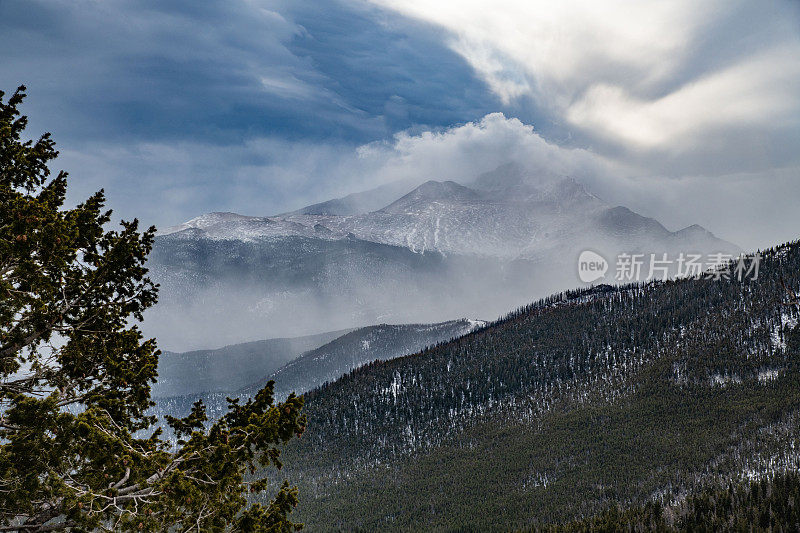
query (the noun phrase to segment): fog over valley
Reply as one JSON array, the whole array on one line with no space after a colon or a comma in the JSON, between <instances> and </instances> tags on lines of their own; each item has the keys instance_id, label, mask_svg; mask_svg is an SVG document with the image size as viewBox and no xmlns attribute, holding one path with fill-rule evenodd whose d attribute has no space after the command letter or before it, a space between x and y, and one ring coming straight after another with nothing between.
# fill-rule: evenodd
<instances>
[{"instance_id":1,"label":"fog over valley","mask_svg":"<svg viewBox=\"0 0 800 533\"><path fill-rule=\"evenodd\" d=\"M210 213L160 231L149 264L154 279L161 284L160 302L149 314L144 327L165 346L180 351L288 335L297 336L379 323L434 322L466 317L492 319L531 300L578 285L577 260L583 250L591 249L612 260L619 253L668 254L674 257L683 252L736 254L740 249L696 224L672 233L655 220L636 213L623 206L610 206L572 177L539 175L516 163L507 163L463 182L429 180L417 186L407 182L360 193L270 217L245 216L233 213ZM613 270L606 281L615 283ZM385 206L374 209L381 200Z\"/></svg>"}]
</instances>

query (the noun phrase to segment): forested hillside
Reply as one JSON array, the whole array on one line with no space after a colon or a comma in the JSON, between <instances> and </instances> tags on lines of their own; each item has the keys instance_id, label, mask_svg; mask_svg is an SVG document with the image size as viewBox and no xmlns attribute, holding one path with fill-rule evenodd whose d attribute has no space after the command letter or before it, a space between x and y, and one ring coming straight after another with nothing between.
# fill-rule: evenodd
<instances>
[{"instance_id":1,"label":"forested hillside","mask_svg":"<svg viewBox=\"0 0 800 533\"><path fill-rule=\"evenodd\" d=\"M651 531L674 532L713 531L800 531L800 476L795 471L766 477L760 480L747 483L731 484L724 488L709 488L665 505L658 501L627 509L622 509L615 506L594 517L562 525L540 528L535 530L551 533L618 531Z\"/></svg>"},{"instance_id":2,"label":"forested hillside","mask_svg":"<svg viewBox=\"0 0 800 533\"><path fill-rule=\"evenodd\" d=\"M795 243L763 253L758 279L682 280L616 288L604 286L556 295L519 310L478 331L411 356L368 365L306 395L309 431L287 450L288 478L301 481L301 514L312 530L345 528L421 530L431 529L502 530L540 526L593 515L612 505L640 505L651 499L670 501L696 489L800 467L798 420L800 413L800 328L788 288L800 289L800 245Z\"/></svg>"}]
</instances>

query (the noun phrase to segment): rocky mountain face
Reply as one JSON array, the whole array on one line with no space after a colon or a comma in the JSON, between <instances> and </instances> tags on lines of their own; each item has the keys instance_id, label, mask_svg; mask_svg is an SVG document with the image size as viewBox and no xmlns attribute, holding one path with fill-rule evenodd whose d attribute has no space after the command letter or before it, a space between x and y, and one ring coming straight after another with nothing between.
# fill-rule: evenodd
<instances>
[{"instance_id":1,"label":"rocky mountain face","mask_svg":"<svg viewBox=\"0 0 800 533\"><path fill-rule=\"evenodd\" d=\"M696 225L673 233L656 221L621 207L609 206L573 179L560 177L537 178L514 166L504 166L467 184L428 181L401 195L402 183L275 216L257 217L226 213L210 213L159 233L151 260L152 275L162 286L161 302L148 321L148 330L169 347L191 348L272 336L301 335L380 322L433 322L464 315L490 318L533 298L575 285L578 254L589 248L610 259L621 253L738 252L737 248ZM364 212L393 194L398 196L381 208ZM213 330L223 338L209 337Z\"/></svg>"}]
</instances>

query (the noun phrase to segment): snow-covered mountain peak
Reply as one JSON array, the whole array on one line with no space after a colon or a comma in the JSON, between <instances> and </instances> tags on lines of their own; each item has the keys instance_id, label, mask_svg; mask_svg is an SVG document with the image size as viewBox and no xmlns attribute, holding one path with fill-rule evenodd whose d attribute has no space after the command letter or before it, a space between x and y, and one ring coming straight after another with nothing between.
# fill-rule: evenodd
<instances>
[{"instance_id":1,"label":"snow-covered mountain peak","mask_svg":"<svg viewBox=\"0 0 800 533\"><path fill-rule=\"evenodd\" d=\"M413 189L420 181L412 179L403 179L381 185L372 189L349 194L343 197L333 199L310 205L289 213L285 213L284 216L297 215L335 215L340 216L364 214L381 209Z\"/></svg>"},{"instance_id":2,"label":"snow-covered mountain peak","mask_svg":"<svg viewBox=\"0 0 800 533\"><path fill-rule=\"evenodd\" d=\"M231 212L213 212L201 215L178 225L165 228L158 232L159 235L166 235L183 231L189 229L205 230L212 227L220 225L227 225L239 223L246 221L258 220L259 217L246 216Z\"/></svg>"},{"instance_id":3,"label":"snow-covered mountain peak","mask_svg":"<svg viewBox=\"0 0 800 533\"><path fill-rule=\"evenodd\" d=\"M617 206L605 211L601 216L598 221L601 228L612 235L623 237L628 236L637 236L641 235L662 236L670 233L664 226L654 219L642 216L623 206Z\"/></svg>"},{"instance_id":4,"label":"snow-covered mountain peak","mask_svg":"<svg viewBox=\"0 0 800 533\"><path fill-rule=\"evenodd\" d=\"M452 254L510 259L551 257L555 255L566 257L583 248L670 250L678 246L692 249L719 248L736 248L717 239L703 228L692 226L678 232L671 232L655 220L640 215L624 207L611 207L590 192L575 178L555 175L536 176L518 164L508 164L478 177L470 188L453 181L427 181L405 194L399 192L392 203L371 212L358 212L365 205L375 202L390 192L404 189L408 182L386 189L377 189L359 194L355 202L352 196L319 204L290 213L271 217L250 217L232 213L210 213L163 231L161 235L176 233L185 238L252 241L296 237L329 241L351 239L406 248L419 253L430 251Z\"/></svg>"},{"instance_id":5,"label":"snow-covered mountain peak","mask_svg":"<svg viewBox=\"0 0 800 533\"><path fill-rule=\"evenodd\" d=\"M452 181L446 181L442 182L431 180L424 183L389 205L379 211L387 213L411 213L425 207L434 202L451 204L456 203L472 202L479 199L479 194L475 191Z\"/></svg>"}]
</instances>

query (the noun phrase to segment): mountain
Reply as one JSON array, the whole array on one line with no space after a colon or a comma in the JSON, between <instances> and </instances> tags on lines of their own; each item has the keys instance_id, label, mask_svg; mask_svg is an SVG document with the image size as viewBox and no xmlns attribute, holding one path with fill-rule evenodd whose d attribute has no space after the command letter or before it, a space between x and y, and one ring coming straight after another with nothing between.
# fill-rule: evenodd
<instances>
[{"instance_id":1,"label":"mountain","mask_svg":"<svg viewBox=\"0 0 800 533\"><path fill-rule=\"evenodd\" d=\"M677 244L689 251L701 251L699 244L715 246L717 251L737 250L734 245L718 239L698 225L672 233L655 220L637 214L622 206L611 207L589 192L573 178L564 178L538 185L520 184L514 179L506 188L499 188L494 180L490 189L474 189L449 181L427 181L384 207L368 213L345 215L311 213L313 206L294 213L272 217L248 217L226 213L211 213L163 231L162 235L179 235L185 238L205 238L215 240L254 240L293 236L334 240L353 238L369 242L407 248L415 252L435 251L440 253L511 259L536 257L549 250L572 250L592 243L619 248L628 246L632 252L659 246L670 252Z\"/></svg>"},{"instance_id":2,"label":"mountain","mask_svg":"<svg viewBox=\"0 0 800 533\"><path fill-rule=\"evenodd\" d=\"M434 324L377 325L358 329L342 336L318 348L310 350L281 368L238 392L241 397L250 397L263 387L264 383L269 380L275 380L275 396L280 399L285 398L291 391L300 394L332 381L365 364L378 360L382 361L417 352L421 349L462 336L486 324L481 321L463 319Z\"/></svg>"},{"instance_id":3,"label":"mountain","mask_svg":"<svg viewBox=\"0 0 800 533\"><path fill-rule=\"evenodd\" d=\"M477 176L473 182L467 185L473 188L481 190L505 190L511 188L518 188L523 186L536 180L537 176L517 163L513 162L509 162L498 167L491 171L483 173Z\"/></svg>"},{"instance_id":4,"label":"mountain","mask_svg":"<svg viewBox=\"0 0 800 533\"><path fill-rule=\"evenodd\" d=\"M148 314L144 329L168 348L186 350L210 344L231 343L276 336L298 336L377 323L437 322L461 316L497 316L507 309L577 283L577 257L588 248L610 259L622 253L635 254L724 253L737 254L739 249L696 225L673 233L654 220L621 207L608 205L572 178L536 175L512 165L479 177L467 186L451 181L428 181L368 213L344 205L370 203L362 198L335 203L337 207L310 207L283 215L259 217L213 212L159 233L150 260L151 275L162 287L159 305ZM610 269L605 282L613 281L614 269ZM386 198L386 190L368 199Z\"/></svg>"},{"instance_id":5,"label":"mountain","mask_svg":"<svg viewBox=\"0 0 800 533\"><path fill-rule=\"evenodd\" d=\"M413 189L416 183L414 180L399 180L362 192L349 194L343 197L330 200L307 206L287 215L353 215L366 213L380 209L398 197Z\"/></svg>"},{"instance_id":6,"label":"mountain","mask_svg":"<svg viewBox=\"0 0 800 533\"><path fill-rule=\"evenodd\" d=\"M180 353L165 351L159 358L157 382L152 386L151 392L153 397L179 396L209 392L235 390L252 382L254 376L268 375L304 353L320 346L346 333L346 330L296 338L280 338L226 346L218 349L202 350Z\"/></svg>"},{"instance_id":7,"label":"mountain","mask_svg":"<svg viewBox=\"0 0 800 533\"><path fill-rule=\"evenodd\" d=\"M453 205L468 204L476 202L480 199L480 194L476 191L451 181L440 182L429 180L379 211L383 213L392 214L405 214L428 210L432 204L437 205Z\"/></svg>"},{"instance_id":8,"label":"mountain","mask_svg":"<svg viewBox=\"0 0 800 533\"><path fill-rule=\"evenodd\" d=\"M794 302L800 292L800 241L762 252L757 277L708 277L614 287L605 285L560 293L514 311L504 318L457 339L408 356L369 364L305 395L310 429L285 450L283 475L301 488L300 518L313 531L349 530L412 531L449 530L502 531L531 528L588 517L614 506L642 505L655 499L671 506L699 487L718 487L800 468L800 311Z\"/></svg>"},{"instance_id":9,"label":"mountain","mask_svg":"<svg viewBox=\"0 0 800 533\"><path fill-rule=\"evenodd\" d=\"M152 387L157 406L153 415L186 415L196 399L203 399L212 415L222 413L227 407L227 396L245 399L252 396L270 380L274 380L276 397L283 400L290 393L302 394L326 382L330 382L367 363L407 355L461 336L486 324L482 321L462 319L434 324L377 325L361 328L348 332L333 332L314 336L289 339L276 339L230 346L215 350L205 350L178 354L168 353L161 356L158 382Z\"/></svg>"}]
</instances>

